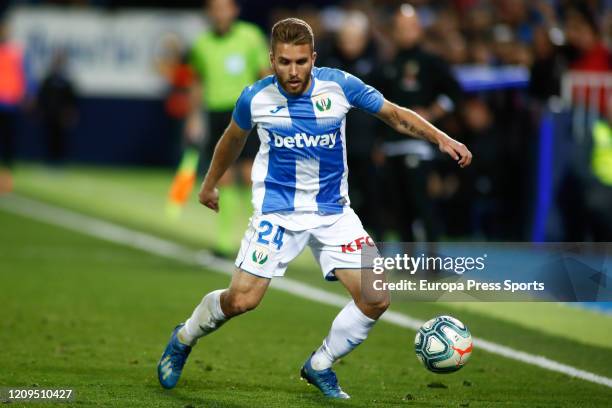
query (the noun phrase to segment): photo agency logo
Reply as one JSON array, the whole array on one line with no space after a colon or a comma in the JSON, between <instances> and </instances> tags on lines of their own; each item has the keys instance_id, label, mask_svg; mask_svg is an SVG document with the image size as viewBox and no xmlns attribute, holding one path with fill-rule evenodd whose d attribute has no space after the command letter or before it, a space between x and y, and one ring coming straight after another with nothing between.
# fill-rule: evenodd
<instances>
[{"instance_id":1,"label":"photo agency logo","mask_svg":"<svg viewBox=\"0 0 612 408\"><path fill-rule=\"evenodd\" d=\"M374 258L373 267L374 273L380 274L387 270L404 271L413 275L418 271L442 271L440 270L452 271L457 274L461 274L467 271L476 270L481 271L485 269L485 262L487 254L476 257L468 257L459 256L455 257L449 256L426 256L422 254L416 258L407 254L396 254L395 256L385 257L381 256Z\"/></svg>"}]
</instances>

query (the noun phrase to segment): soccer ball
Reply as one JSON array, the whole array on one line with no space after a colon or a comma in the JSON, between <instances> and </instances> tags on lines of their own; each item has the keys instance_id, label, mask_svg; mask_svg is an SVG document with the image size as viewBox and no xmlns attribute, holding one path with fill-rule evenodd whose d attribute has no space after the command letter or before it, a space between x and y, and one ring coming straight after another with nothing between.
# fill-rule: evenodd
<instances>
[{"instance_id":1,"label":"soccer ball","mask_svg":"<svg viewBox=\"0 0 612 408\"><path fill-rule=\"evenodd\" d=\"M415 339L415 349L417 357L424 365L429 370L436 373L448 373L456 371L463 367L469 359L473 348L471 335L467 327L460 321L450 316L439 316L430 320L423 324L417 333Z\"/></svg>"}]
</instances>

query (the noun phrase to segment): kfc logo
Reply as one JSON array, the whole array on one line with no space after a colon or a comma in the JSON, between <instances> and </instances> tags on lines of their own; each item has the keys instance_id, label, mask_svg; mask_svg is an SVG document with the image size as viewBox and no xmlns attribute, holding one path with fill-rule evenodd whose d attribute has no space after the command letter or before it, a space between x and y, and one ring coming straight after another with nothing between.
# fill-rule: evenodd
<instances>
[{"instance_id":1,"label":"kfc logo","mask_svg":"<svg viewBox=\"0 0 612 408\"><path fill-rule=\"evenodd\" d=\"M364 237L360 237L346 244L341 245L343 253L351 253L356 251L360 251L363 247L364 244L371 247L375 247L374 242L369 235Z\"/></svg>"}]
</instances>

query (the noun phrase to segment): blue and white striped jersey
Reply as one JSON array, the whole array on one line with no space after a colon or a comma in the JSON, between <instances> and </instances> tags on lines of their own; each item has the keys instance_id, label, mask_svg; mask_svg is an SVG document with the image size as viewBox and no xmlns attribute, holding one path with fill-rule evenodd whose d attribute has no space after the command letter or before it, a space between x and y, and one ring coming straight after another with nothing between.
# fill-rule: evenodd
<instances>
[{"instance_id":1,"label":"blue and white striped jersey","mask_svg":"<svg viewBox=\"0 0 612 408\"><path fill-rule=\"evenodd\" d=\"M383 97L376 89L363 83L360 79L341 70L313 67L310 88L300 96L293 96L286 93L273 74L244 89L237 102L233 114L233 119L240 128L248 130L255 126L261 143L252 170L253 194L253 205L256 212L266 213L285 212L317 212L323 214L341 214L344 207L349 205L346 154L345 115L353 106L371 113L379 112L383 104Z\"/></svg>"}]
</instances>

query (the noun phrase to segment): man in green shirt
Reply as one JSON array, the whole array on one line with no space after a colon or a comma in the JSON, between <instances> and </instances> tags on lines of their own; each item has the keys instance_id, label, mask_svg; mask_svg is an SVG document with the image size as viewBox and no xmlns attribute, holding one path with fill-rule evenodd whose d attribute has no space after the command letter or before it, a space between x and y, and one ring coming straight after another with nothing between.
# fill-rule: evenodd
<instances>
[{"instance_id":1,"label":"man in green shirt","mask_svg":"<svg viewBox=\"0 0 612 408\"><path fill-rule=\"evenodd\" d=\"M199 140L206 134L204 151L209 161L212 157L214 148L230 120L235 103L244 87L270 73L268 45L263 33L257 26L237 19L240 11L235 0L207 0L206 9L212 28L198 37L192 46L189 58L198 79L192 89L193 108L186 124L186 137L192 142ZM233 184L238 175L245 185L250 185L250 174L253 160L259 148L259 142L255 134L250 134L236 168L230 168L220 182L222 187L221 194L224 195L225 213L221 213L217 249L221 253L233 253L231 238L232 220L239 208L241 200L240 190ZM202 108L206 109L208 118L208 128L205 133L202 117Z\"/></svg>"}]
</instances>

